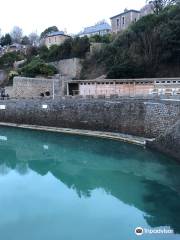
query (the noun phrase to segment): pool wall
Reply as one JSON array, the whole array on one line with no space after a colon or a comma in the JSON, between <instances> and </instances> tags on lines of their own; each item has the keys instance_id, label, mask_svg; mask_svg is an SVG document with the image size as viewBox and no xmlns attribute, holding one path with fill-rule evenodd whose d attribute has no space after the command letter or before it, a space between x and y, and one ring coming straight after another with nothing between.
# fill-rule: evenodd
<instances>
[{"instance_id":1,"label":"pool wall","mask_svg":"<svg viewBox=\"0 0 180 240\"><path fill-rule=\"evenodd\" d=\"M99 131L117 132L150 138L155 138L165 134L167 130L172 128L172 127L180 118L180 101L174 100L125 99L119 99L113 100L109 99L68 99L44 100L36 99L28 100L23 99L19 100L10 100L0 101L0 122L7 122L23 124L41 125L55 127L92 130Z\"/></svg>"}]
</instances>

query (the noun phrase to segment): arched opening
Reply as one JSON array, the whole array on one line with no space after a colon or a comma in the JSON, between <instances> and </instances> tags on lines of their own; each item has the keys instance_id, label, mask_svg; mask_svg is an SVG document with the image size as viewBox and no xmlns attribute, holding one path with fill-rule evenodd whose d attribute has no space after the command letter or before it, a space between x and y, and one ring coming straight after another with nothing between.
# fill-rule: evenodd
<instances>
[{"instance_id":1,"label":"arched opening","mask_svg":"<svg viewBox=\"0 0 180 240\"><path fill-rule=\"evenodd\" d=\"M50 92L48 91L46 91L45 94L46 96L50 96Z\"/></svg>"}]
</instances>

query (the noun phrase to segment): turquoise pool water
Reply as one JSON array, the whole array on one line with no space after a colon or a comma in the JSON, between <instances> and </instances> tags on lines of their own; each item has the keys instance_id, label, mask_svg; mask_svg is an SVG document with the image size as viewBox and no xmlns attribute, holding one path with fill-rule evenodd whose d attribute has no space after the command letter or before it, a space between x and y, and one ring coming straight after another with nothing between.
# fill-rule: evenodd
<instances>
[{"instance_id":1,"label":"turquoise pool water","mask_svg":"<svg viewBox=\"0 0 180 240\"><path fill-rule=\"evenodd\" d=\"M137 146L114 141L94 138L52 133L1 127L0 132L0 239L5 240L127 240L146 239L150 240L157 239L180 239L180 165L168 157ZM160 229L173 230L172 234L145 234L137 237L134 232L136 227L154 230Z\"/></svg>"}]
</instances>

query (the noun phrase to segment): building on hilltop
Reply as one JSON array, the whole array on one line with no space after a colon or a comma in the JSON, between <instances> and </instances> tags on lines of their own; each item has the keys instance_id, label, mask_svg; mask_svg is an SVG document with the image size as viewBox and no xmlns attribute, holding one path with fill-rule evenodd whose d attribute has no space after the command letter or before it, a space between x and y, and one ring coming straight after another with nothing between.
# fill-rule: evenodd
<instances>
[{"instance_id":1,"label":"building on hilltop","mask_svg":"<svg viewBox=\"0 0 180 240\"><path fill-rule=\"evenodd\" d=\"M44 44L49 48L53 45L59 45L63 44L66 39L70 38L71 37L67 35L62 31L56 31L58 32L53 32L47 35L44 39Z\"/></svg>"},{"instance_id":2,"label":"building on hilltop","mask_svg":"<svg viewBox=\"0 0 180 240\"><path fill-rule=\"evenodd\" d=\"M139 11L133 9L129 10L125 9L124 12L114 16L110 18L111 22L112 32L115 33L120 32L127 29L129 26L139 20L140 18L150 14L154 13L153 9L153 5L152 1L148 1L150 2L147 4Z\"/></svg>"},{"instance_id":3,"label":"building on hilltop","mask_svg":"<svg viewBox=\"0 0 180 240\"><path fill-rule=\"evenodd\" d=\"M82 37L86 36L91 37L89 36L100 35L102 36L107 34L111 32L111 27L107 22L103 20L104 21L102 21L98 23L93 26L88 27L84 28L84 30L77 35L81 37Z\"/></svg>"},{"instance_id":4,"label":"building on hilltop","mask_svg":"<svg viewBox=\"0 0 180 240\"><path fill-rule=\"evenodd\" d=\"M128 28L130 25L138 20L139 20L140 16L140 11L134 10L133 9L129 10L125 9L124 12L114 16L110 18L111 22L112 30L113 33L116 33L124 30Z\"/></svg>"}]
</instances>

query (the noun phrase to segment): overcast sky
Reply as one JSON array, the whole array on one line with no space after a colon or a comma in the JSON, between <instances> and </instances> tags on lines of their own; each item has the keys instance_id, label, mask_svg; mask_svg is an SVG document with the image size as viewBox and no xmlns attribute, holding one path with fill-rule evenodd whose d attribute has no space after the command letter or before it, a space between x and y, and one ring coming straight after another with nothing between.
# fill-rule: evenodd
<instances>
[{"instance_id":1,"label":"overcast sky","mask_svg":"<svg viewBox=\"0 0 180 240\"><path fill-rule=\"evenodd\" d=\"M46 28L50 26L55 25L61 30L67 29L67 33L77 33L85 27L90 26L99 21L103 19L109 20L111 16L118 14L126 8L139 10L145 3L145 0L81 0L16 0L10 1L1 1L0 6L1 10L0 17L0 28L3 33L10 32L14 25L21 27L24 31L24 34L28 34L34 31L40 33Z\"/></svg>"}]
</instances>

